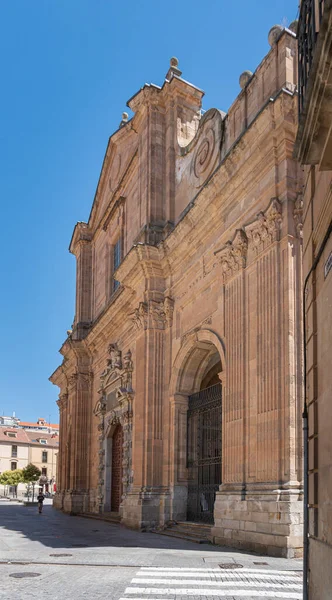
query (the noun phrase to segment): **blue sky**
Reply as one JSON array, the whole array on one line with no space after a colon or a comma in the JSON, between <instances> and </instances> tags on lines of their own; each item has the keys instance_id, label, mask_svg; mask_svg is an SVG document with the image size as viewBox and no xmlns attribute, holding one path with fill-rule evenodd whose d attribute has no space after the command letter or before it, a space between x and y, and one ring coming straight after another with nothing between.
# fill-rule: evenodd
<instances>
[{"instance_id":1,"label":"blue sky","mask_svg":"<svg viewBox=\"0 0 332 600\"><path fill-rule=\"evenodd\" d=\"M57 389L47 379L62 359L57 352L65 338L74 316L75 258L67 252L75 221L88 219L108 138L118 126L127 101L145 82L162 83L168 68L170 56L177 56L183 77L206 91L203 108L216 107L226 111L239 92L238 76L246 69L254 70L269 49L267 38L269 29L276 23L288 24L297 17L297 0L207 1L188 0L162 2L147 0L122 2L111 0L9 0L0 3L1 109L0 145L1 172L0 183L2 215L1 250L1 280L0 413L9 414L14 410L23 421L43 417L58 421Z\"/></svg>"}]
</instances>

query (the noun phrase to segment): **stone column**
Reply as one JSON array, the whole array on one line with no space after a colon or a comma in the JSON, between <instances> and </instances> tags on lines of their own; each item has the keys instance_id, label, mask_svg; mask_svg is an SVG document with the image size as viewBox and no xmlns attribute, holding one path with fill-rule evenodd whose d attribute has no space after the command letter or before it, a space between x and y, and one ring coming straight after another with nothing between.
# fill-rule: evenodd
<instances>
[{"instance_id":1,"label":"stone column","mask_svg":"<svg viewBox=\"0 0 332 600\"><path fill-rule=\"evenodd\" d=\"M187 463L187 424L188 396L177 393L170 398L170 464L171 468L170 473L171 505L171 520L185 521L187 513L188 480Z\"/></svg>"},{"instance_id":2,"label":"stone column","mask_svg":"<svg viewBox=\"0 0 332 600\"><path fill-rule=\"evenodd\" d=\"M215 506L215 525L211 532L215 542L274 555L291 557L301 553L301 486L298 480L298 457L299 447L297 437L301 388L299 374L302 368L298 365L297 336L300 294L296 273L300 268L300 258L294 254L293 242L287 234L280 240L282 209L278 200L272 199L266 211L259 213L254 221L237 232L235 238L218 253L223 267L226 296L226 329L225 336L227 363L226 368L227 384L223 398L223 482L217 495Z\"/></svg>"},{"instance_id":3,"label":"stone column","mask_svg":"<svg viewBox=\"0 0 332 600\"><path fill-rule=\"evenodd\" d=\"M57 490L53 502L55 508L63 509L63 502L66 479L65 472L66 450L65 444L67 428L67 413L68 393L61 393L57 404L59 408L59 445L57 466L56 481Z\"/></svg>"},{"instance_id":4,"label":"stone column","mask_svg":"<svg viewBox=\"0 0 332 600\"><path fill-rule=\"evenodd\" d=\"M163 475L163 415L165 398L164 383L165 329L167 322L165 302L150 299L146 302L141 303L133 315L133 319L137 329L136 348L136 381L133 432L135 451L133 455L133 485L123 504L123 521L130 526L144 529L158 525L163 518L161 514L162 508L167 502L164 497L170 495L167 487L162 485Z\"/></svg>"},{"instance_id":5,"label":"stone column","mask_svg":"<svg viewBox=\"0 0 332 600\"><path fill-rule=\"evenodd\" d=\"M89 371L85 372L77 371L68 378L69 386L70 412L67 437L67 442L68 446L67 451L68 455L66 464L67 477L69 481L69 488L66 492L64 503L65 511L72 513L76 513L88 511L89 477L89 464L88 451L90 436L90 402L92 375Z\"/></svg>"}]
</instances>

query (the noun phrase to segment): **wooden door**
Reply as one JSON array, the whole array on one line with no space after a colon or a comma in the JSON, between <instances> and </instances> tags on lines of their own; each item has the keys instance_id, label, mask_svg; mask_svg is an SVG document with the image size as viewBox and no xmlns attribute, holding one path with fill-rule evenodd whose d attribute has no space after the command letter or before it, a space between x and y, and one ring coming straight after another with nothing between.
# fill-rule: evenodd
<instances>
[{"instance_id":1,"label":"wooden door","mask_svg":"<svg viewBox=\"0 0 332 600\"><path fill-rule=\"evenodd\" d=\"M122 494L122 463L123 441L123 429L121 425L117 425L113 435L112 442L112 474L111 497L111 512L118 512L120 506Z\"/></svg>"}]
</instances>

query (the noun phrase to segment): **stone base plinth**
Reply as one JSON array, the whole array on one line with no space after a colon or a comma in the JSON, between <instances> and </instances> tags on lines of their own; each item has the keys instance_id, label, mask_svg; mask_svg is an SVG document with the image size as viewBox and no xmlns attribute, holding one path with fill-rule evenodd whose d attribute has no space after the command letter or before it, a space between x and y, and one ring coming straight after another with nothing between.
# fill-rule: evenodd
<instances>
[{"instance_id":1,"label":"stone base plinth","mask_svg":"<svg viewBox=\"0 0 332 600\"><path fill-rule=\"evenodd\" d=\"M53 497L53 507L59 510L63 510L64 492L62 491L58 492L57 491Z\"/></svg>"},{"instance_id":2,"label":"stone base plinth","mask_svg":"<svg viewBox=\"0 0 332 600\"><path fill-rule=\"evenodd\" d=\"M169 520L170 504L170 493L163 488L140 488L142 489L132 491L128 493L122 503L120 512L122 517L121 522L128 527L144 531L157 527L162 526Z\"/></svg>"},{"instance_id":3,"label":"stone base plinth","mask_svg":"<svg viewBox=\"0 0 332 600\"><path fill-rule=\"evenodd\" d=\"M62 504L62 508L65 512L73 515L83 513L88 512L89 508L89 492L86 490L67 490L62 492L63 496Z\"/></svg>"},{"instance_id":4,"label":"stone base plinth","mask_svg":"<svg viewBox=\"0 0 332 600\"><path fill-rule=\"evenodd\" d=\"M188 489L187 485L174 485L171 489L171 512L170 517L172 521L185 521L187 518L187 509L188 493Z\"/></svg>"},{"instance_id":5,"label":"stone base plinth","mask_svg":"<svg viewBox=\"0 0 332 600\"><path fill-rule=\"evenodd\" d=\"M266 486L260 490L230 490L221 485L221 490L217 492L214 513L214 526L211 530L211 541L216 544L252 551L265 555L291 558L301 556L303 544L303 505L300 490L271 490Z\"/></svg>"}]
</instances>

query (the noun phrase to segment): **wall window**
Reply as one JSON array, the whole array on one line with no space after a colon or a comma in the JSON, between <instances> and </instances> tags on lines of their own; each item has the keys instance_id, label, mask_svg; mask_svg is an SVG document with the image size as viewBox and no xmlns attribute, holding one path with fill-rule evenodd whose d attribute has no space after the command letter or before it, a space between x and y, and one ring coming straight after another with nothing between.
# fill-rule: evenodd
<instances>
[{"instance_id":1,"label":"wall window","mask_svg":"<svg viewBox=\"0 0 332 600\"><path fill-rule=\"evenodd\" d=\"M42 470L42 474L43 476L47 476L47 468L43 467Z\"/></svg>"},{"instance_id":2,"label":"wall window","mask_svg":"<svg viewBox=\"0 0 332 600\"><path fill-rule=\"evenodd\" d=\"M113 274L120 265L121 261L122 248L121 239L121 238L119 238L116 243L113 247L113 266L112 264L113 270ZM113 279L113 293L118 288L120 284L117 280Z\"/></svg>"},{"instance_id":3,"label":"wall window","mask_svg":"<svg viewBox=\"0 0 332 600\"><path fill-rule=\"evenodd\" d=\"M15 462L11 462L11 470L13 471L17 469L17 463Z\"/></svg>"},{"instance_id":4,"label":"wall window","mask_svg":"<svg viewBox=\"0 0 332 600\"><path fill-rule=\"evenodd\" d=\"M47 453L48 455L47 451L42 451L42 461L43 463L47 462Z\"/></svg>"},{"instance_id":5,"label":"wall window","mask_svg":"<svg viewBox=\"0 0 332 600\"><path fill-rule=\"evenodd\" d=\"M17 445L12 445L12 450L11 455L13 458L17 458Z\"/></svg>"}]
</instances>

